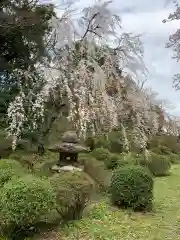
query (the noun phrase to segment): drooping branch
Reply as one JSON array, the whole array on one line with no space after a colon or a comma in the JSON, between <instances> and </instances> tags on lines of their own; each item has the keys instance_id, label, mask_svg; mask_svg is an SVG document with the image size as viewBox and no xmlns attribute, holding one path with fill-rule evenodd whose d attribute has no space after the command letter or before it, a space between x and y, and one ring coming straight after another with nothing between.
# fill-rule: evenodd
<instances>
[{"instance_id":1,"label":"drooping branch","mask_svg":"<svg viewBox=\"0 0 180 240\"><path fill-rule=\"evenodd\" d=\"M94 31L98 28L98 25L95 29L91 29L90 27L94 19L99 15L100 15L98 12L94 14L89 21L88 26L87 24L87 29L85 31L84 35L82 37L81 41L83 41L86 37L89 31L90 32L91 32L95 34L95 35L98 34Z\"/></svg>"},{"instance_id":2,"label":"drooping branch","mask_svg":"<svg viewBox=\"0 0 180 240\"><path fill-rule=\"evenodd\" d=\"M85 17L81 16L82 23L79 27L83 26L82 31L85 30L81 35L77 34L78 30L74 28L72 17L70 12L64 13L64 17L53 22L52 36L57 39L50 38L48 45L48 50L53 52L53 66L50 66L50 61L46 60L46 64L40 62L37 69L43 76L44 80L42 88L38 92L34 93L34 97L27 95L30 99L25 98L26 106L28 102L29 109L25 111L28 120L33 123L32 129L38 128L43 122L43 116L46 111L46 103L54 99L50 94L50 90L58 88L60 90L57 98L62 101L58 101L58 105L54 104L55 112L52 116L49 125L46 130L49 131L54 121L58 117L56 113L61 110L61 104L63 101L62 92L66 93L66 100L68 101L69 111L68 121L74 122L75 127L79 130L81 135L85 137L88 129L94 134L106 133L119 124L119 118L125 118L131 109L124 108L125 105L130 107L133 112L142 112L146 108L142 106L141 102L145 103L145 98L135 91L129 90L127 100L123 95L123 86L127 79L123 78L120 66L128 68L131 72L136 72L140 69L144 71L142 44L138 36L134 36L126 33L118 35L116 30L120 25L120 19L112 13L108 6L108 2L101 5L94 5L82 12ZM108 45L108 41L113 38L113 43L118 43L114 49ZM34 83L29 72L27 75L30 83ZM16 136L17 132L15 126L12 133ZM48 76L43 73L47 70L51 73ZM113 94L108 94L110 87ZM24 119L23 127L26 120ZM144 105L148 108L148 104Z\"/></svg>"}]
</instances>

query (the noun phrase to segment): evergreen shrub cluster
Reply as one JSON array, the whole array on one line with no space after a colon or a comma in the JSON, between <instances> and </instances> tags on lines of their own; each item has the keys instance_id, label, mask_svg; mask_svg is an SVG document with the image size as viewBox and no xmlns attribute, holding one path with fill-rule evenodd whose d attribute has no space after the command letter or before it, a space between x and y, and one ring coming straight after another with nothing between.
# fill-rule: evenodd
<instances>
[{"instance_id":1,"label":"evergreen shrub cluster","mask_svg":"<svg viewBox=\"0 0 180 240\"><path fill-rule=\"evenodd\" d=\"M140 166L128 166L128 165L121 168L119 168L114 172L112 177L110 190L113 204L114 204L120 207L131 207L135 210L148 210L152 208L153 194L153 178L150 172L142 167Z\"/></svg>"},{"instance_id":2,"label":"evergreen shrub cluster","mask_svg":"<svg viewBox=\"0 0 180 240\"><path fill-rule=\"evenodd\" d=\"M3 232L10 237L22 233L23 235L25 230L28 230L32 227L36 227L41 223L52 223L58 219L62 222L75 219L79 219L82 215L82 213L91 195L94 188L93 182L87 174L81 172L75 173L71 172L54 175L51 177L41 177L31 174L16 161L9 159L0 161L0 181L1 185L0 200L0 204L1 232ZM52 218L54 215L56 219Z\"/></svg>"}]
</instances>

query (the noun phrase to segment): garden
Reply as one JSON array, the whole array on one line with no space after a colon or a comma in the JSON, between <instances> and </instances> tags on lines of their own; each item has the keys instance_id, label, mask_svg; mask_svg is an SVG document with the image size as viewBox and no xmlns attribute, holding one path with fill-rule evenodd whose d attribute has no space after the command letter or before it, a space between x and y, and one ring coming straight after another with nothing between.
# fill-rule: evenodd
<instances>
[{"instance_id":1,"label":"garden","mask_svg":"<svg viewBox=\"0 0 180 240\"><path fill-rule=\"evenodd\" d=\"M116 9L116 1L96 1L86 6L77 6L75 1L63 1L57 4L53 1L23 0L5 0L0 3L0 185L0 239L7 240L99 240L163 240L180 240L180 129L180 118L172 112L173 106L156 91L152 78L151 65L146 66L146 60L151 58L145 51L144 37L138 32L128 32L120 16L124 9L117 14ZM180 60L179 30L171 32L166 48L173 50L173 59ZM164 17L163 23L169 23L180 18L180 5L174 1L175 11ZM174 87L179 91L180 74L172 73ZM169 78L169 76L159 74L158 65L156 70L157 81L162 78ZM147 79L153 88L148 88ZM147 37L151 29L148 25ZM171 95L168 88L167 98ZM174 105L178 106L178 99Z\"/></svg>"},{"instance_id":2,"label":"garden","mask_svg":"<svg viewBox=\"0 0 180 240\"><path fill-rule=\"evenodd\" d=\"M57 161L57 153L51 152L47 150L43 156L39 156L33 153L28 153L23 150L18 150L10 155L8 159L1 159L0 164L0 177L1 191L0 195L1 217L1 234L9 239L31 239L35 240L56 239L122 239L144 239L144 237L150 240L154 239L158 240L163 238L172 239L172 234L174 234L173 239L178 239L178 232L179 210L178 198L180 194L179 181L180 171L179 158L179 144L174 145L173 138L169 136L157 136L149 142L148 159L146 159L143 153L132 152L126 153L121 151L117 141L116 147L112 143L116 142L116 138L108 138L108 145L106 138L97 138L94 142L94 149L87 153L80 153L78 159L79 168L83 166L83 171L66 171L56 172L51 169ZM35 163L32 165L27 164L28 160ZM154 145L158 142L159 147L155 149ZM168 143L171 139L171 145Z\"/></svg>"}]
</instances>

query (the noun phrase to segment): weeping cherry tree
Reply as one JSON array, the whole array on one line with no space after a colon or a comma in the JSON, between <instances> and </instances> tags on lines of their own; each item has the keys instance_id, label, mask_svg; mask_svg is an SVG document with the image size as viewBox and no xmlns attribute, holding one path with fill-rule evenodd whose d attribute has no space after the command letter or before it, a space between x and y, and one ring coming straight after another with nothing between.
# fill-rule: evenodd
<instances>
[{"instance_id":1,"label":"weeping cherry tree","mask_svg":"<svg viewBox=\"0 0 180 240\"><path fill-rule=\"evenodd\" d=\"M60 17L53 17L49 23L52 27L51 35L46 36L46 41L48 42L47 49L53 57L50 62L47 58L35 65L39 73L37 81L34 81L34 75L32 71L14 71L19 81L19 93L15 99L9 106L8 112L9 122L8 134L13 136L13 148L15 149L17 139L20 137L24 127L28 124L29 129L33 131L43 125L47 102L54 96L68 108L68 120L78 132L79 136L85 138L89 133L92 135L106 133L110 131L115 127L121 125L123 135L125 140L127 151L129 151L127 135L124 125L124 120L133 110L134 134L135 138L139 140L144 149L146 140L144 118L151 118L149 100L137 90L126 90L127 79L120 69L126 69L128 73L134 81L147 71L143 62L143 47L139 35L134 35L131 33L124 33L121 28L121 20L118 16L114 14L111 8L111 1L105 2L98 1L93 5L83 9L77 17L71 7L65 10ZM31 84L30 92L25 94L24 89L25 83ZM43 83L39 91L34 91L39 82Z\"/></svg>"}]
</instances>

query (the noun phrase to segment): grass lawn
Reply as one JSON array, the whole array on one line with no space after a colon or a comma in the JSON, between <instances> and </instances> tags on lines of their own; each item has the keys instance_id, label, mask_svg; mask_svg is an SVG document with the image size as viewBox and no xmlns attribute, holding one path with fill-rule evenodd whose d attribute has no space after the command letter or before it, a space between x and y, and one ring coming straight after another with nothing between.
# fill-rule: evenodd
<instances>
[{"instance_id":1,"label":"grass lawn","mask_svg":"<svg viewBox=\"0 0 180 240\"><path fill-rule=\"evenodd\" d=\"M180 166L176 165L172 169L172 175L166 177L156 178L154 192L155 197L154 202L154 208L153 212L144 214L142 213L133 213L130 211L118 210L110 206L108 200L104 199L95 206L90 214L86 216L81 220L74 223L62 231L47 234L47 235L39 239L50 240L65 240L69 239L76 240L165 240L180 240Z\"/></svg>"}]
</instances>

